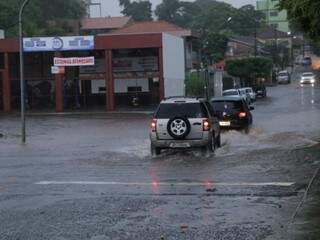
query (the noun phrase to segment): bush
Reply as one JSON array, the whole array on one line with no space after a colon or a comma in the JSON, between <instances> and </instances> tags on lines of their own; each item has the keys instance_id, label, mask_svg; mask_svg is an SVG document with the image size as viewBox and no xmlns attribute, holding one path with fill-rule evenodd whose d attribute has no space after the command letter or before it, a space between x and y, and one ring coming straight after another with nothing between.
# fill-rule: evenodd
<instances>
[{"instance_id":1,"label":"bush","mask_svg":"<svg viewBox=\"0 0 320 240\"><path fill-rule=\"evenodd\" d=\"M193 73L188 73L186 76L185 84L186 88L186 96L195 97L203 97L205 94L205 82L201 72L195 72Z\"/></svg>"}]
</instances>

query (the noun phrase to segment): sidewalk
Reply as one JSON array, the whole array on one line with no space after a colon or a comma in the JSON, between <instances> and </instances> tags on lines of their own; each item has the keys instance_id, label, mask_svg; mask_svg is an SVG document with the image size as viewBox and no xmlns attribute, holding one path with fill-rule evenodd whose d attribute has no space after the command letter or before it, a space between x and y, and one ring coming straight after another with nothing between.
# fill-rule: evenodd
<instances>
[{"instance_id":1,"label":"sidewalk","mask_svg":"<svg viewBox=\"0 0 320 240\"><path fill-rule=\"evenodd\" d=\"M306 200L301 207L298 212L292 224L289 229L289 238L287 239L294 240L320 240L320 173L318 173L311 187Z\"/></svg>"},{"instance_id":2,"label":"sidewalk","mask_svg":"<svg viewBox=\"0 0 320 240\"><path fill-rule=\"evenodd\" d=\"M111 111L107 112L102 110L101 111L97 110L93 110L93 111L89 110L73 111L58 112L52 111L28 111L26 112L26 116L77 116L98 115L103 115L107 116L122 115L122 114L129 115L133 114L134 115L151 115L155 112L154 111L150 109L134 109L130 110L122 109L121 110ZM16 116L14 117L20 116L20 112L18 111L14 111L10 113L1 113L0 111L0 116Z\"/></svg>"}]
</instances>

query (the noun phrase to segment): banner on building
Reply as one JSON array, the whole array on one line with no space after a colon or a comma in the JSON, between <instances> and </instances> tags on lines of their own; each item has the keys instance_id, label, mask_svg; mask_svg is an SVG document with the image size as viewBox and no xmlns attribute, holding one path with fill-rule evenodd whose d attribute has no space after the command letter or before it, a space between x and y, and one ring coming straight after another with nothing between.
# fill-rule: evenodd
<instances>
[{"instance_id":1,"label":"banner on building","mask_svg":"<svg viewBox=\"0 0 320 240\"><path fill-rule=\"evenodd\" d=\"M60 51L83 50L89 50L94 49L94 36L71 36L67 37L47 37L23 38L23 48L24 52L29 52L50 51Z\"/></svg>"},{"instance_id":2,"label":"banner on building","mask_svg":"<svg viewBox=\"0 0 320 240\"><path fill-rule=\"evenodd\" d=\"M55 56L54 61L54 66L90 66L95 65L95 57L81 57L63 58L56 58Z\"/></svg>"}]
</instances>

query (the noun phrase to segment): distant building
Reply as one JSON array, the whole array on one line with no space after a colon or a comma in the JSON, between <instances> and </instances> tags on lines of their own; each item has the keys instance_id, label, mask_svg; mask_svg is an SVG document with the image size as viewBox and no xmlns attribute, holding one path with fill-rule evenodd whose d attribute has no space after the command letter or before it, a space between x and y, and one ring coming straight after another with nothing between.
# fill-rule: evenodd
<instances>
[{"instance_id":1,"label":"distant building","mask_svg":"<svg viewBox=\"0 0 320 240\"><path fill-rule=\"evenodd\" d=\"M238 59L251 57L255 55L255 48L256 50L256 54L259 55L264 55L268 54L263 50L263 43L258 39L255 40L255 38L251 36L237 36L239 37L234 37L229 39L227 46L227 50L225 55L226 59Z\"/></svg>"},{"instance_id":2,"label":"distant building","mask_svg":"<svg viewBox=\"0 0 320 240\"><path fill-rule=\"evenodd\" d=\"M84 0L86 6L87 16L87 17L92 18L98 17L102 17L102 4L100 0Z\"/></svg>"},{"instance_id":3,"label":"distant building","mask_svg":"<svg viewBox=\"0 0 320 240\"><path fill-rule=\"evenodd\" d=\"M84 35L93 35L109 33L116 30L123 28L133 21L131 17L124 16L120 16L118 17L106 17L90 18L86 18L82 19L80 25L81 25L80 29L80 33Z\"/></svg>"},{"instance_id":4,"label":"distant building","mask_svg":"<svg viewBox=\"0 0 320 240\"><path fill-rule=\"evenodd\" d=\"M194 42L198 39L198 35L191 30L182 28L174 24L163 21L145 21L141 22L133 22L124 27L109 33L114 35L133 34L140 34L163 33L167 33L183 38L185 43L185 53L186 69L191 69L196 68L200 66L200 55L198 50L194 46Z\"/></svg>"},{"instance_id":5,"label":"distant building","mask_svg":"<svg viewBox=\"0 0 320 240\"><path fill-rule=\"evenodd\" d=\"M279 0L261 0L257 1L257 10L260 11L264 12L266 17L266 21L267 25L268 25L275 28L280 31L284 32L288 32L290 31L289 24L287 17L287 11L285 10L281 10L281 12L278 8Z\"/></svg>"}]
</instances>

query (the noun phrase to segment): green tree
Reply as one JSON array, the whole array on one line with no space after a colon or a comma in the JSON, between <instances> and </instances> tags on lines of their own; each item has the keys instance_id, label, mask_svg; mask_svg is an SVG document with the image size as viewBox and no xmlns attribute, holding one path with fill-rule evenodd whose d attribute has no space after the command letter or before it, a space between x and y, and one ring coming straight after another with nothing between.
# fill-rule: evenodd
<instances>
[{"instance_id":1,"label":"green tree","mask_svg":"<svg viewBox=\"0 0 320 240\"><path fill-rule=\"evenodd\" d=\"M264 20L265 16L264 12L256 11L254 6L252 5L245 5L234 12L232 16L232 19L229 24L231 31L232 32L237 35L247 36L249 35L253 35L255 31L259 31L265 27L265 22Z\"/></svg>"},{"instance_id":2,"label":"green tree","mask_svg":"<svg viewBox=\"0 0 320 240\"><path fill-rule=\"evenodd\" d=\"M130 16L136 21L148 21L152 20L152 5L149 0L137 1L123 0L119 0L119 5L124 9L120 12L126 16Z\"/></svg>"},{"instance_id":3,"label":"green tree","mask_svg":"<svg viewBox=\"0 0 320 240\"><path fill-rule=\"evenodd\" d=\"M205 58L207 58L203 60L208 64L211 64L219 61L223 59L227 48L228 38L226 35L213 33L209 33L205 39L205 43L203 46L202 54L203 53Z\"/></svg>"},{"instance_id":4,"label":"green tree","mask_svg":"<svg viewBox=\"0 0 320 240\"><path fill-rule=\"evenodd\" d=\"M269 77L273 67L273 63L271 59L263 57L256 57L254 58L248 58L242 59L228 60L226 63L226 70L230 75L238 77L245 83L245 85L252 85L255 79L260 77L267 78Z\"/></svg>"},{"instance_id":5,"label":"green tree","mask_svg":"<svg viewBox=\"0 0 320 240\"><path fill-rule=\"evenodd\" d=\"M179 26L184 27L191 27L194 19L194 16L198 13L199 9L198 6L191 2L188 2L176 0L163 0L163 2L156 7L155 14L158 18L160 20L162 20L173 23Z\"/></svg>"},{"instance_id":6,"label":"green tree","mask_svg":"<svg viewBox=\"0 0 320 240\"><path fill-rule=\"evenodd\" d=\"M286 9L288 13L289 19L293 22L295 26L303 31L313 40L320 42L320 5L318 0L294 0L296 1L288 0L280 0L280 9Z\"/></svg>"},{"instance_id":7,"label":"green tree","mask_svg":"<svg viewBox=\"0 0 320 240\"><path fill-rule=\"evenodd\" d=\"M78 20L86 14L84 1L80 0L57 0L53 1L49 0L31 0L27 6L23 15L24 23L24 34L30 36L40 35L44 36L49 35L56 35L68 33L70 30L70 20ZM22 2L21 0L0 0L0 28L5 30L7 36L17 36L18 32L18 12Z\"/></svg>"}]
</instances>

